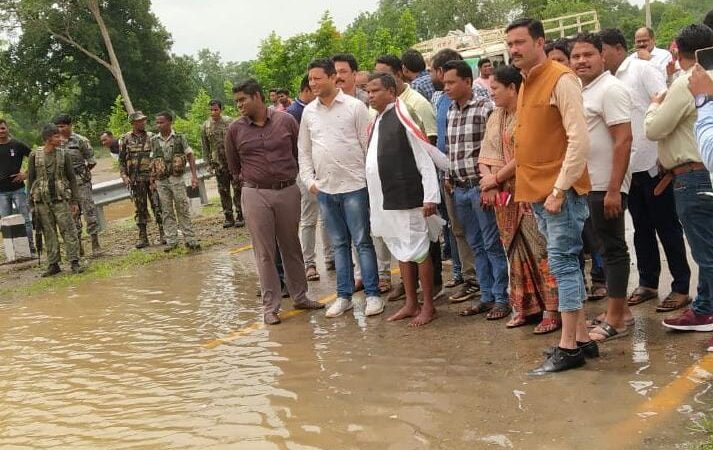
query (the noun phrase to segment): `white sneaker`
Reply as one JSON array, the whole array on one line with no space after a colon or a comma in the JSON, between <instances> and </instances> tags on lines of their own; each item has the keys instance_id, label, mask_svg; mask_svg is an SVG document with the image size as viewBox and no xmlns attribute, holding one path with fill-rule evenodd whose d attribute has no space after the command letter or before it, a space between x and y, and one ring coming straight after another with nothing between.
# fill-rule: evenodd
<instances>
[{"instance_id":1,"label":"white sneaker","mask_svg":"<svg viewBox=\"0 0 713 450\"><path fill-rule=\"evenodd\" d=\"M330 305L326 312L326 317L332 318L340 316L349 310L353 308L351 300L339 297Z\"/></svg>"},{"instance_id":2,"label":"white sneaker","mask_svg":"<svg viewBox=\"0 0 713 450\"><path fill-rule=\"evenodd\" d=\"M371 316L381 314L384 310L384 302L381 297L377 296L371 296L366 298L366 303L365 316Z\"/></svg>"}]
</instances>

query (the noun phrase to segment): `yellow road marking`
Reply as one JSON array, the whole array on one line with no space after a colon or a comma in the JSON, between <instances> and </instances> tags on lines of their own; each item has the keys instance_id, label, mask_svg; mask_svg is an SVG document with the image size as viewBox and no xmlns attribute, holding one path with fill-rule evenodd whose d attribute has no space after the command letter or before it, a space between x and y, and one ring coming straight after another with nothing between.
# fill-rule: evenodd
<instances>
[{"instance_id":1,"label":"yellow road marking","mask_svg":"<svg viewBox=\"0 0 713 450\"><path fill-rule=\"evenodd\" d=\"M687 368L680 376L664 387L654 396L642 404L637 411L637 415L621 423L612 430L610 436L637 436L644 437L642 432L647 429L655 427L680 406L693 391L704 382L710 379L713 369L713 355L708 354L695 364ZM609 448L621 448L616 443L611 442Z\"/></svg>"},{"instance_id":2,"label":"yellow road marking","mask_svg":"<svg viewBox=\"0 0 713 450\"><path fill-rule=\"evenodd\" d=\"M230 251L230 254L236 254L249 250L250 250L254 247L253 246L249 244L244 246L236 248Z\"/></svg>"},{"instance_id":3,"label":"yellow road marking","mask_svg":"<svg viewBox=\"0 0 713 450\"><path fill-rule=\"evenodd\" d=\"M264 329L266 325L262 322L257 322L257 321L231 333L224 337L212 340L204 344L203 347L207 349L212 349L258 330ZM285 320L303 313L310 310L302 310L292 309L280 313L281 320ZM333 293L322 298L317 302L324 304L334 301L337 297L336 293ZM231 251L231 253L238 253L249 249L245 247L253 248L250 246L245 246ZM399 274L400 270L398 268L391 270L391 274Z\"/></svg>"}]
</instances>

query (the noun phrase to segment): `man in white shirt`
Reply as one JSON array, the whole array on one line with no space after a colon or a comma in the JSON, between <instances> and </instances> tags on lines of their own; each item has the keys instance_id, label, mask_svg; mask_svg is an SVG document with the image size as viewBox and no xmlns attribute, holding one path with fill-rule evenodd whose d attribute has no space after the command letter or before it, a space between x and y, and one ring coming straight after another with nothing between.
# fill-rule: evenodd
<instances>
[{"instance_id":1,"label":"man in white shirt","mask_svg":"<svg viewBox=\"0 0 713 450\"><path fill-rule=\"evenodd\" d=\"M337 317L353 307L354 280L350 250L350 237L358 253L366 295L365 315L373 315L383 312L384 306L379 294L379 281L375 251L370 234L368 197L365 168L368 135L369 111L362 102L336 88L336 70L333 62L328 59L318 59L311 62L308 68L309 83L313 93L318 98L305 107L302 117L298 141L300 176L311 193L316 194L334 250L337 279L337 300L327 309L326 317Z\"/></svg>"},{"instance_id":2,"label":"man in white shirt","mask_svg":"<svg viewBox=\"0 0 713 450\"><path fill-rule=\"evenodd\" d=\"M630 168L632 179L628 200L628 204L634 227L634 244L639 275L638 286L629 297L628 305L633 306L657 297L661 264L657 235L664 250L669 270L672 276L671 291L665 298L664 304L684 304L688 297L691 274L687 259L682 227L677 217L672 183L659 192L655 189L661 178L657 165L657 144L646 137L644 119L652 97L666 89L666 84L663 75L647 62L633 58L627 58L627 44L624 36L619 29L607 29L600 32L606 68L625 84L631 97L631 119L633 140L631 150ZM630 313L625 313L625 320L631 319Z\"/></svg>"},{"instance_id":3,"label":"man in white shirt","mask_svg":"<svg viewBox=\"0 0 713 450\"><path fill-rule=\"evenodd\" d=\"M584 108L591 145L587 163L592 187L588 199L593 227L601 242L607 271L607 288L609 297L606 316L590 333L590 339L601 342L628 334L628 328L624 320L630 261L625 235L624 213L631 177L628 169L632 139L631 122L631 101L625 85L604 68L601 40L597 34L583 33L574 38L570 58L571 65L582 82Z\"/></svg>"},{"instance_id":4,"label":"man in white shirt","mask_svg":"<svg viewBox=\"0 0 713 450\"><path fill-rule=\"evenodd\" d=\"M636 51L629 57L633 59L639 59L648 61L656 67L666 78L667 74L667 65L674 59L668 50L656 47L654 31L650 28L646 27L642 27L637 30L634 36Z\"/></svg>"}]
</instances>

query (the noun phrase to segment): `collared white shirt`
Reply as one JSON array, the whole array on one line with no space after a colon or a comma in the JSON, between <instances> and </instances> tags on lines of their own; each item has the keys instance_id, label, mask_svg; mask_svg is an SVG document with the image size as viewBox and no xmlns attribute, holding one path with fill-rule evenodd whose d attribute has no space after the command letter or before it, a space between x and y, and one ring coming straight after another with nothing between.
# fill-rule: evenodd
<instances>
[{"instance_id":1,"label":"collared white shirt","mask_svg":"<svg viewBox=\"0 0 713 450\"><path fill-rule=\"evenodd\" d=\"M600 76L584 87L582 91L585 117L590 138L590 150L588 156L587 163L592 187L591 191L607 191L611 179L614 156L614 142L609 130L610 126L631 122L631 105L630 96L625 85L609 72L605 71ZM631 173L628 169L620 188L621 192L628 193L631 180Z\"/></svg>"},{"instance_id":2,"label":"collared white shirt","mask_svg":"<svg viewBox=\"0 0 713 450\"><path fill-rule=\"evenodd\" d=\"M666 67L673 58L671 54L668 50L656 47L650 52L651 55L651 59L647 61L658 69L665 78L667 75ZM628 58L640 60L637 52L633 52Z\"/></svg>"},{"instance_id":3,"label":"collared white shirt","mask_svg":"<svg viewBox=\"0 0 713 450\"><path fill-rule=\"evenodd\" d=\"M627 58L622 63L615 74L618 79L623 82L627 89L631 98L631 122L633 142L631 150L630 169L632 173L648 171L651 176L655 176L658 172L657 163L657 143L646 138L644 121L646 112L651 102L651 98L658 93L666 89L666 83L662 74L651 64L643 60L632 58Z\"/></svg>"},{"instance_id":4,"label":"collared white shirt","mask_svg":"<svg viewBox=\"0 0 713 450\"><path fill-rule=\"evenodd\" d=\"M366 187L365 163L368 137L367 132L370 117L367 107L359 100L343 93L340 89L331 106L326 107L319 98L307 105L303 112L298 140L300 175L301 179L308 188L314 185L321 191L330 194L352 192Z\"/></svg>"}]
</instances>

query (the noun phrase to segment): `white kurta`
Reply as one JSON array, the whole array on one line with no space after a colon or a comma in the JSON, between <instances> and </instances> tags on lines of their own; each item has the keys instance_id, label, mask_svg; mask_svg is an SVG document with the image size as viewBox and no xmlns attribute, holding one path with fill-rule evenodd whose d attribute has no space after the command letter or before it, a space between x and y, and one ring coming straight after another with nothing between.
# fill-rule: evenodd
<instances>
[{"instance_id":1,"label":"white kurta","mask_svg":"<svg viewBox=\"0 0 713 450\"><path fill-rule=\"evenodd\" d=\"M430 244L429 229L439 230L445 222L437 214L425 219L422 207L405 210L383 210L383 193L378 164L378 145L379 125L382 117L381 113L375 120L373 127L373 132L367 152L366 163L366 174L370 205L370 220L372 235L382 237L390 251L399 261L408 262L421 262L428 257ZM440 194L437 174L434 164L424 145L431 145L413 136L412 132L406 132L407 136L412 148L417 168L422 178L424 197L423 202L434 203L440 203ZM395 106L391 104L386 111ZM438 239L438 234L436 233L434 241Z\"/></svg>"}]
</instances>

